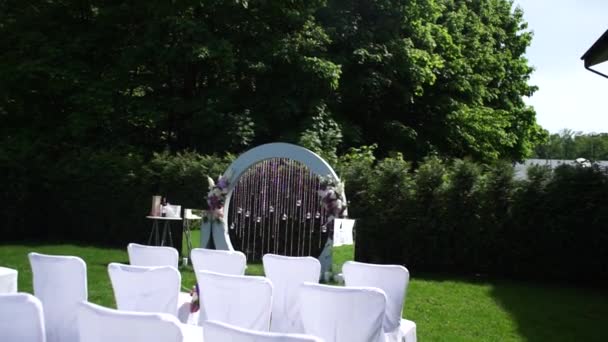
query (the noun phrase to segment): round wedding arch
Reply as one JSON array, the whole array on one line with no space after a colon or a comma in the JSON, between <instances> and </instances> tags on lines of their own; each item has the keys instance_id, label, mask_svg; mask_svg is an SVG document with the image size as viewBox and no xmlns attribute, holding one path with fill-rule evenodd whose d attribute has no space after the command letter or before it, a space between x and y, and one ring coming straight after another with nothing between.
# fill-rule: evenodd
<instances>
[{"instance_id":1,"label":"round wedding arch","mask_svg":"<svg viewBox=\"0 0 608 342\"><path fill-rule=\"evenodd\" d=\"M260 145L245 152L235 159L220 178L224 187L222 190L225 196L219 217L217 221L205 220L201 227L201 247L209 248L211 246L216 249L225 250L235 250L229 234L229 224L228 220L230 211L231 199L239 181L248 171L253 169L256 165L273 160L288 160L304 166L313 174L331 184L340 184L340 180L333 168L319 155L303 147L292 144L279 142ZM331 255L332 239L331 234L327 234L327 239L323 244L322 250L318 257L322 265L322 274L331 269ZM346 199L342 185L340 187L338 197L344 208L346 207ZM324 199L315 193L313 197L319 203ZM327 215L331 215L330 211L323 211ZM329 220L333 219L333 215Z\"/></svg>"}]
</instances>

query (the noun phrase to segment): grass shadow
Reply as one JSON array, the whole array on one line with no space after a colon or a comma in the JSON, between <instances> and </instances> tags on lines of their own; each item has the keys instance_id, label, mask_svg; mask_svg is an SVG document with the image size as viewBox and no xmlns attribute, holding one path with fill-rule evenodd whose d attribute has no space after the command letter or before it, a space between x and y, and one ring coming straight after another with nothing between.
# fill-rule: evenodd
<instances>
[{"instance_id":1,"label":"grass shadow","mask_svg":"<svg viewBox=\"0 0 608 342\"><path fill-rule=\"evenodd\" d=\"M539 342L543 341L608 341L608 331L604 328L608 323L608 293L603 290L576 287L568 284L559 284L544 282L518 281L480 276L458 276L447 274L415 274L411 282L405 312L406 316L420 321L419 330L432 340L444 340L448 329L454 336L449 340L487 340ZM443 330L442 334L436 334L432 331L424 331L428 328L424 324L430 315L438 325L429 330ZM458 292L458 297L451 296L446 292ZM421 315L417 310L427 310ZM438 323L443 319L446 323Z\"/></svg>"}]
</instances>

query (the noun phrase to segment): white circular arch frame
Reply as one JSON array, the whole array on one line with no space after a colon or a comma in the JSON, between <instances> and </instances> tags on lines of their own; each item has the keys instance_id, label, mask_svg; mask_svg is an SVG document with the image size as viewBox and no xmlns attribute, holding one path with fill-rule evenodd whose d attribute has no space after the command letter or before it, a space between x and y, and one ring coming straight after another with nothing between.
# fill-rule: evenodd
<instances>
[{"instance_id":1,"label":"white circular arch frame","mask_svg":"<svg viewBox=\"0 0 608 342\"><path fill-rule=\"evenodd\" d=\"M322 158L317 154L303 147L297 145L286 143L270 143L261 145L247 151L234 160L223 175L228 182L228 191L225 202L224 209L224 218L221 225L213 225L213 239L216 249L230 250L234 250L229 237L227 221L231 196L239 178L251 167L258 163L268 159L277 158L286 158L297 161L307 166L311 171L319 176L328 177L338 183L340 180L333 168ZM319 258L322 264L322 274L331 267L331 249L332 241L330 236ZM211 236L210 228L204 232L205 224L203 224L201 235L201 246L206 246ZM344 201L346 201L345 194L342 194Z\"/></svg>"}]
</instances>

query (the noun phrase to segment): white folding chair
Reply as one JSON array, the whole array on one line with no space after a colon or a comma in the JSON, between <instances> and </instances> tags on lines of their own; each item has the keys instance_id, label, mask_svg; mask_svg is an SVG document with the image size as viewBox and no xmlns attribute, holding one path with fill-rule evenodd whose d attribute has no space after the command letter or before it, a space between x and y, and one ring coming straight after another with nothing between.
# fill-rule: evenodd
<instances>
[{"instance_id":1,"label":"white folding chair","mask_svg":"<svg viewBox=\"0 0 608 342\"><path fill-rule=\"evenodd\" d=\"M292 342L324 342L319 338L309 335L263 332L241 328L228 324L216 321L206 321L203 325L204 342L209 342Z\"/></svg>"},{"instance_id":2,"label":"white folding chair","mask_svg":"<svg viewBox=\"0 0 608 342\"><path fill-rule=\"evenodd\" d=\"M39 299L27 293L13 293L9 294L0 294L0 341L39 342L46 342L45 328L42 305Z\"/></svg>"},{"instance_id":3,"label":"white folding chair","mask_svg":"<svg viewBox=\"0 0 608 342\"><path fill-rule=\"evenodd\" d=\"M319 337L328 342L384 342L385 338L382 329L382 325L386 304L386 297L382 290L375 288L358 287L354 288L306 283L300 286L300 315L305 333Z\"/></svg>"},{"instance_id":4,"label":"white folding chair","mask_svg":"<svg viewBox=\"0 0 608 342\"><path fill-rule=\"evenodd\" d=\"M34 293L43 305L47 342L78 342L77 319L76 311L79 303L88 298L87 285L87 270L85 262L80 258L72 256L57 256L34 253L29 253L28 257L32 268Z\"/></svg>"},{"instance_id":5,"label":"white folding chair","mask_svg":"<svg viewBox=\"0 0 608 342\"><path fill-rule=\"evenodd\" d=\"M346 286L363 286L379 288L384 291L387 297L387 303L383 326L384 331L387 337L389 342L416 342L416 324L412 321L401 318L409 280L409 271L404 267L400 265L380 265L349 261L343 265L343 273Z\"/></svg>"},{"instance_id":6,"label":"white folding chair","mask_svg":"<svg viewBox=\"0 0 608 342\"><path fill-rule=\"evenodd\" d=\"M9 268L0 266L0 294L5 293L17 293L18 289L18 271L14 269Z\"/></svg>"},{"instance_id":7,"label":"white folding chair","mask_svg":"<svg viewBox=\"0 0 608 342\"><path fill-rule=\"evenodd\" d=\"M107 308L94 304L86 302L82 302L78 309L78 326L80 342L149 342L153 341L174 342L180 342L185 341L183 333L179 323L175 317L171 315L159 313L148 313L121 311ZM203 341L201 336L198 342Z\"/></svg>"},{"instance_id":8,"label":"white folding chair","mask_svg":"<svg viewBox=\"0 0 608 342\"><path fill-rule=\"evenodd\" d=\"M216 320L248 329L268 332L272 305L272 284L268 278L252 276L238 276L197 270L196 275L200 290L201 309L199 322L200 326L205 320Z\"/></svg>"},{"instance_id":9,"label":"white folding chair","mask_svg":"<svg viewBox=\"0 0 608 342\"><path fill-rule=\"evenodd\" d=\"M181 284L181 274L174 268L170 266L148 267L127 265L116 263L109 263L108 270L114 293L118 310L142 312L148 312L165 313L177 316L178 295Z\"/></svg>"},{"instance_id":10,"label":"white folding chair","mask_svg":"<svg viewBox=\"0 0 608 342\"><path fill-rule=\"evenodd\" d=\"M201 270L234 275L243 275L246 267L246 257L242 252L234 251L215 250L202 248L194 248L191 252L191 258L193 269L196 271Z\"/></svg>"},{"instance_id":11,"label":"white folding chair","mask_svg":"<svg viewBox=\"0 0 608 342\"><path fill-rule=\"evenodd\" d=\"M178 261L179 257L178 252L175 248L166 246L152 246L130 243L127 247L130 264L136 266L170 266L178 269ZM182 322L187 322L190 314L190 309L191 297L189 293L185 292L180 292L178 295L178 318ZM194 314L192 317L198 319L198 314Z\"/></svg>"},{"instance_id":12,"label":"white folding chair","mask_svg":"<svg viewBox=\"0 0 608 342\"><path fill-rule=\"evenodd\" d=\"M178 262L179 256L178 252L175 248L166 246L152 246L130 243L127 248L130 264L136 266L171 266L178 269Z\"/></svg>"},{"instance_id":13,"label":"white folding chair","mask_svg":"<svg viewBox=\"0 0 608 342\"><path fill-rule=\"evenodd\" d=\"M306 282L318 282L320 276L321 268L320 262L316 258L310 257L290 257L271 254L267 254L263 256L263 264L266 277L272 281L273 287L273 304L270 330L276 332L299 333L303 332L298 315L298 294L300 289L300 285Z\"/></svg>"}]
</instances>

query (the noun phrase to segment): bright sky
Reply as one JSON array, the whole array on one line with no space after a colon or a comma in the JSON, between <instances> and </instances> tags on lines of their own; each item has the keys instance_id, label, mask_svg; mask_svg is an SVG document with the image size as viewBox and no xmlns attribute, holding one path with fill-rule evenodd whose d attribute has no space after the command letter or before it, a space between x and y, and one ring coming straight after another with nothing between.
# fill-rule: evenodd
<instances>
[{"instance_id":1,"label":"bright sky","mask_svg":"<svg viewBox=\"0 0 608 342\"><path fill-rule=\"evenodd\" d=\"M553 134L564 128L591 133L608 132L608 79L586 70L580 58L587 50L608 28L608 0L515 0L514 3L519 5L524 11L524 17L534 34L533 41L526 54L530 62L535 68L530 83L539 87L538 91L525 102L535 107L537 114L537 122ZM608 75L607 62L595 67Z\"/></svg>"}]
</instances>

